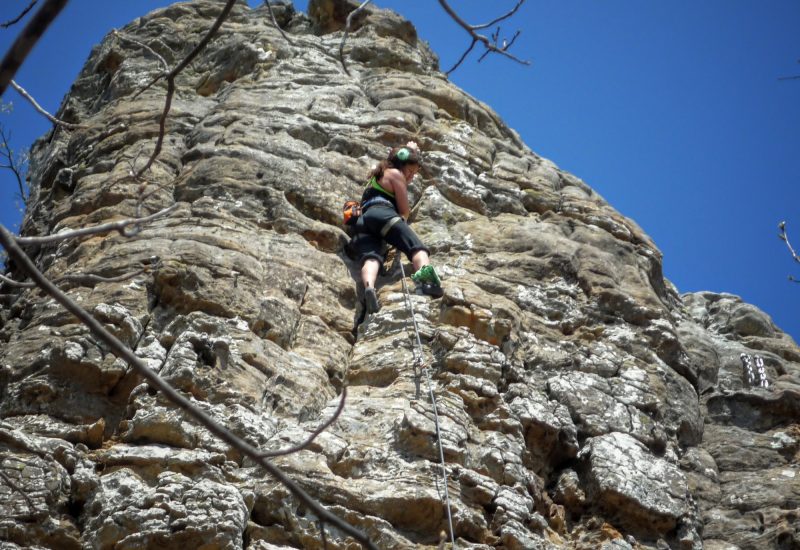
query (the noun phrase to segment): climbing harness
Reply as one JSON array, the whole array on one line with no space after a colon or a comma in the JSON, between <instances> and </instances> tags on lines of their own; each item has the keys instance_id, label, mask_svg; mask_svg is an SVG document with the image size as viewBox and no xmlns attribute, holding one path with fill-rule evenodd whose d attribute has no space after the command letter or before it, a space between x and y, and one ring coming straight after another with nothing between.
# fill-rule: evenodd
<instances>
[{"instance_id":1,"label":"climbing harness","mask_svg":"<svg viewBox=\"0 0 800 550\"><path fill-rule=\"evenodd\" d=\"M380 234L382 238L385 238L386 236L393 227L403 219L399 216L395 216L386 222L380 230Z\"/></svg>"},{"instance_id":2,"label":"climbing harness","mask_svg":"<svg viewBox=\"0 0 800 550\"><path fill-rule=\"evenodd\" d=\"M373 197L362 204L358 201L349 200L344 203L343 208L343 216L342 223L346 231L352 232L361 217L368 207L378 204L385 204L393 208L393 203L386 199L379 197ZM389 219L382 227L380 231L381 238L384 238L394 226L403 219L398 215Z\"/></svg>"},{"instance_id":3,"label":"climbing harness","mask_svg":"<svg viewBox=\"0 0 800 550\"><path fill-rule=\"evenodd\" d=\"M402 286L406 303L408 307L414 330L416 342L416 346L413 350L414 360L415 367L419 367L422 373L424 373L429 394L433 410L436 433L441 469L441 474L444 490L444 495L451 541L453 550L457 548L455 541L452 518L452 514L447 481L447 473L443 450L440 428L437 403L430 376L429 368L425 363L421 340L418 327L416 320L414 308L406 282L406 277L402 259L397 260L400 265L402 278Z\"/></svg>"}]
</instances>

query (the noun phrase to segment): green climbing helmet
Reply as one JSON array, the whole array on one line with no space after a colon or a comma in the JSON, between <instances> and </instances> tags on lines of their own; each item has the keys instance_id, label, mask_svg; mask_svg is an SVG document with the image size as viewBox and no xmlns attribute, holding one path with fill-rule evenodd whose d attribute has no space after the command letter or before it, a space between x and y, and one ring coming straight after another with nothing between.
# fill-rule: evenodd
<instances>
[{"instance_id":1,"label":"green climbing helmet","mask_svg":"<svg viewBox=\"0 0 800 550\"><path fill-rule=\"evenodd\" d=\"M391 148L388 159L391 163L397 167L412 164L421 164L421 155L417 150L405 146L401 147Z\"/></svg>"}]
</instances>

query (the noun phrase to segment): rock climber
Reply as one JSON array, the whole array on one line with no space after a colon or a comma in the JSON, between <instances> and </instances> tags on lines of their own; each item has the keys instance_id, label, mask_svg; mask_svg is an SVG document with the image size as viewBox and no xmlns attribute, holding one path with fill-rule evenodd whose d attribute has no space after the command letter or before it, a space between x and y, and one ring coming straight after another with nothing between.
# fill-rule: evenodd
<instances>
[{"instance_id":1,"label":"rock climber","mask_svg":"<svg viewBox=\"0 0 800 550\"><path fill-rule=\"evenodd\" d=\"M381 161L368 175L368 179L361 201L362 212L355 227L355 233L350 245L361 265L361 276L365 291L366 308L368 313L377 312L381 307L374 287L386 254L385 242L405 253L414 268L412 279L423 293L435 297L441 297L443 293L440 279L429 259L429 250L410 227L407 222L410 212L408 196L408 185L420 169L421 157L418 145L411 140L404 146L392 148L386 159Z\"/></svg>"}]
</instances>

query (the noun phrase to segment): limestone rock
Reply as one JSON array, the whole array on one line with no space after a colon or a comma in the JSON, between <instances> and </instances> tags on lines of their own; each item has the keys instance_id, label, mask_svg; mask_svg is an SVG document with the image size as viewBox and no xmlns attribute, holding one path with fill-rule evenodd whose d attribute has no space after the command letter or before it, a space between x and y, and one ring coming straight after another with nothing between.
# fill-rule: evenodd
<instances>
[{"instance_id":1,"label":"limestone rock","mask_svg":"<svg viewBox=\"0 0 800 550\"><path fill-rule=\"evenodd\" d=\"M589 486L603 506L617 514L622 522L644 523L657 526L663 533L673 529L681 518L689 513L687 498L688 490L685 478L676 464L648 455L644 446L629 435L616 432L590 439L581 454L589 463Z\"/></svg>"},{"instance_id":2,"label":"limestone rock","mask_svg":"<svg viewBox=\"0 0 800 550\"><path fill-rule=\"evenodd\" d=\"M190 401L253 446L272 452L302 444L336 412L346 385L345 407L332 425L302 450L274 462L331 512L368 535L378 548L437 548L448 523L442 494L446 483L458 548L749 549L798 547L800 349L762 312L732 295L704 292L680 296L663 276L661 252L637 224L618 213L585 182L532 152L492 109L453 86L439 70L436 56L403 16L370 5L357 17L345 47L346 72L337 56L346 17L360 4L351 0L313 0L306 16L284 0L272 6L289 43L274 27L267 11L239 1L211 44L178 76L162 152L142 183L131 176L152 152L165 92L163 81L136 96L162 69L147 49L112 34L93 50L58 114L85 127L54 130L33 147L30 173L32 196L22 232L35 236L102 223L175 205L175 210L129 237L113 233L27 249L39 267ZM69 314L37 290L2 287L0 295L0 548L320 548L320 519L285 488L156 393ZM394 145L412 139L422 146L426 167L410 186L415 229L431 250L446 293L440 300L404 290L399 260L388 260L379 282L380 313L364 315L357 264L347 254L339 207L359 195L367 171ZM176 65L222 7L217 0L194 0L158 10L119 30ZM336 526L324 525L328 548L359 546ZM130 279L101 283L87 274ZM421 338L418 350L410 306Z\"/></svg>"}]
</instances>

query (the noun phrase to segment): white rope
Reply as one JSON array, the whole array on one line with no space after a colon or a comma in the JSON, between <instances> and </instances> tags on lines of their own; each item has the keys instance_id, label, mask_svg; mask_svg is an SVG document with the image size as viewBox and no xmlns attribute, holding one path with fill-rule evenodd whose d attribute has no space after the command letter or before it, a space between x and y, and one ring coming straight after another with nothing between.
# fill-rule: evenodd
<instances>
[{"instance_id":1,"label":"white rope","mask_svg":"<svg viewBox=\"0 0 800 550\"><path fill-rule=\"evenodd\" d=\"M416 320L414 308L406 282L406 277L403 263L398 251L398 261L400 264L402 279L402 286L407 306L410 312L416 340L416 346L413 352L415 365L420 367L425 376L429 394L433 409L436 432L441 468L441 473L444 489L444 495L451 541L453 550L457 549L454 534L452 519L451 505L449 495L447 479L447 473L442 444L437 404L430 376L429 368L425 364L421 340Z\"/></svg>"}]
</instances>

